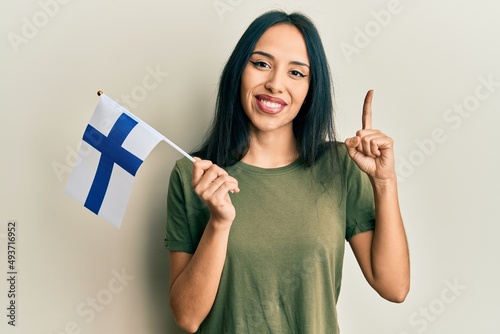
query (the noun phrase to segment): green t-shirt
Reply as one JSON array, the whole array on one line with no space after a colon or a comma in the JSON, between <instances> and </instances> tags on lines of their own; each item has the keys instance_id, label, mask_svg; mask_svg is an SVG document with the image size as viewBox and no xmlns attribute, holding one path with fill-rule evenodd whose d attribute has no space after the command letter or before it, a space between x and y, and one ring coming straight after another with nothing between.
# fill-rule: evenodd
<instances>
[{"instance_id":1,"label":"green t-shirt","mask_svg":"<svg viewBox=\"0 0 500 334\"><path fill-rule=\"evenodd\" d=\"M338 173L327 186L317 181L332 172L328 160L333 158L328 154L323 155L313 167L314 171L295 163L280 168L268 169L260 168L239 162L225 170L239 181L240 194L231 194L231 199L236 210L236 217L231 227L226 258L216 298L210 312L196 333L225 334L309 333L313 334L338 333L336 305L340 290L345 243L353 234L374 229L374 204L372 187L367 177L348 156L344 145L339 145L343 181ZM171 175L168 198L166 247L170 250L194 253L209 218L209 211L194 192L191 185L192 162L185 158L177 161Z\"/></svg>"}]
</instances>

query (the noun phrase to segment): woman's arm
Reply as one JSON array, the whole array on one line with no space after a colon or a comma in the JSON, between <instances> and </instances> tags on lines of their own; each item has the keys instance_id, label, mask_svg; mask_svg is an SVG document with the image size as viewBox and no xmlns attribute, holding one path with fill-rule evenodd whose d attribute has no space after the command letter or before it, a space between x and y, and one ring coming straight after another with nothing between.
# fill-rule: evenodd
<instances>
[{"instance_id":1,"label":"woman's arm","mask_svg":"<svg viewBox=\"0 0 500 334\"><path fill-rule=\"evenodd\" d=\"M208 161L196 160L193 169L193 179L192 184L197 194L207 206L211 216L200 241L194 254L190 254L182 252L170 252L170 304L177 324L183 329L192 333L196 331L211 309L216 296L221 275L225 260L230 228L235 216L235 211L227 192L239 192L237 181L228 175L224 170Z\"/></svg>"},{"instance_id":2,"label":"woman's arm","mask_svg":"<svg viewBox=\"0 0 500 334\"><path fill-rule=\"evenodd\" d=\"M364 103L362 121L362 130L357 131L356 136L348 139L345 143L349 154L361 170L368 174L374 192L375 208L375 230L356 234L349 240L354 253L366 279L375 290L383 297L391 301L398 302L404 301L409 290L410 282L410 275L409 252L398 200L397 181L394 164L393 140L378 130L372 130L372 113L371 104L373 93L371 89L367 94Z\"/></svg>"},{"instance_id":3,"label":"woman's arm","mask_svg":"<svg viewBox=\"0 0 500 334\"><path fill-rule=\"evenodd\" d=\"M408 293L410 285L410 271L409 254L405 232L399 208L397 189L397 181L395 180L382 185L373 185L375 201L376 219L374 231L370 231L354 235L350 240L351 247L366 279L369 283L381 296L390 301L399 303L404 301Z\"/></svg>"},{"instance_id":4,"label":"woman's arm","mask_svg":"<svg viewBox=\"0 0 500 334\"><path fill-rule=\"evenodd\" d=\"M183 329L190 333L194 333L210 311L215 299L225 259L226 253L229 230L217 229L211 221L207 226L198 246L194 254L190 254L182 252L170 252L170 304L177 324Z\"/></svg>"}]
</instances>

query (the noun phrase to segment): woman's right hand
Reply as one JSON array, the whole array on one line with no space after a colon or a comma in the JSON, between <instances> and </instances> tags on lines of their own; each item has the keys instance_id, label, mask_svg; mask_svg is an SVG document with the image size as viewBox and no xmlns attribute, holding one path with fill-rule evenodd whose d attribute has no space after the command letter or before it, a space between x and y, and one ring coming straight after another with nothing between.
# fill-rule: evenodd
<instances>
[{"instance_id":1,"label":"woman's right hand","mask_svg":"<svg viewBox=\"0 0 500 334\"><path fill-rule=\"evenodd\" d=\"M202 160L196 157L193 167L192 185L195 192L207 206L210 212L212 221L230 226L236 215L235 209L232 203L228 192L238 193L240 191L237 180L229 175L225 170L208 160Z\"/></svg>"}]
</instances>

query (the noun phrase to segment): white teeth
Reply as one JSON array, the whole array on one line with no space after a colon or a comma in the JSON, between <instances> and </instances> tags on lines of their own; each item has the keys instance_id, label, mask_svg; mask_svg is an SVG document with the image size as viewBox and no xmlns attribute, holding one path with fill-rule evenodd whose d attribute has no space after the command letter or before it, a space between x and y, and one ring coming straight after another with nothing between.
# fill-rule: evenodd
<instances>
[{"instance_id":1,"label":"white teeth","mask_svg":"<svg viewBox=\"0 0 500 334\"><path fill-rule=\"evenodd\" d=\"M264 100L260 100L260 102L264 104L266 107L276 109L281 107L282 106L281 104L268 101Z\"/></svg>"}]
</instances>

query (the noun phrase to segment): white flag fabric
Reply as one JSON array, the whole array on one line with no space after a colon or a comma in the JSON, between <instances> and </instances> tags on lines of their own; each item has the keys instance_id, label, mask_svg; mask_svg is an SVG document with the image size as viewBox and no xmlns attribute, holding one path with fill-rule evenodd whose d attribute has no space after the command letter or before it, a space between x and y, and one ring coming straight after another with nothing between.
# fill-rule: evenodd
<instances>
[{"instance_id":1,"label":"white flag fabric","mask_svg":"<svg viewBox=\"0 0 500 334\"><path fill-rule=\"evenodd\" d=\"M66 187L66 192L91 211L107 220L118 229L123 219L130 194L135 175L142 163L158 142L165 139L162 135L105 95L101 94L99 102L83 135L83 140L79 153L82 162L73 169Z\"/></svg>"}]
</instances>

